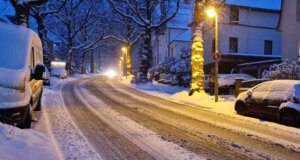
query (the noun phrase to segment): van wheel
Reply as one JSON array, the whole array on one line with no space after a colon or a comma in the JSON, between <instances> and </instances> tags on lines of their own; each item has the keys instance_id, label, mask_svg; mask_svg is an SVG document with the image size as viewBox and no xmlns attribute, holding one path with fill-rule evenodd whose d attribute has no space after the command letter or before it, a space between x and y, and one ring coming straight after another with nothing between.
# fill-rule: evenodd
<instances>
[{"instance_id":1,"label":"van wheel","mask_svg":"<svg viewBox=\"0 0 300 160\"><path fill-rule=\"evenodd\" d=\"M31 127L32 117L32 108L31 103L28 109L28 113L27 114L24 122L18 125L19 128L23 129L27 129Z\"/></svg>"},{"instance_id":2,"label":"van wheel","mask_svg":"<svg viewBox=\"0 0 300 160\"><path fill-rule=\"evenodd\" d=\"M41 94L36 107L35 110L36 111L41 111L42 101L42 94Z\"/></svg>"},{"instance_id":3,"label":"van wheel","mask_svg":"<svg viewBox=\"0 0 300 160\"><path fill-rule=\"evenodd\" d=\"M294 112L290 111L286 111L282 113L281 118L281 123L288 126L296 126L296 120L297 116Z\"/></svg>"},{"instance_id":4,"label":"van wheel","mask_svg":"<svg viewBox=\"0 0 300 160\"><path fill-rule=\"evenodd\" d=\"M235 107L236 112L240 115L244 115L242 116L246 115L246 108L244 103L240 102L238 102Z\"/></svg>"}]
</instances>

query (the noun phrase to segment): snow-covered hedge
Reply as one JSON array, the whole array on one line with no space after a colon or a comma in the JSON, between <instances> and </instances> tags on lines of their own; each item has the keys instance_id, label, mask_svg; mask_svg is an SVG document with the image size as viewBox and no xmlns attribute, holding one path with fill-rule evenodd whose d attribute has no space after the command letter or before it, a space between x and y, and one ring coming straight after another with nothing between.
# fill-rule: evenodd
<instances>
[{"instance_id":1,"label":"snow-covered hedge","mask_svg":"<svg viewBox=\"0 0 300 160\"><path fill-rule=\"evenodd\" d=\"M275 80L276 79L291 79L298 80L300 79L299 70L300 72L299 68L300 66L298 62L294 60L285 60L279 64L275 64L270 67L269 70L265 70L263 73L263 78Z\"/></svg>"},{"instance_id":2,"label":"snow-covered hedge","mask_svg":"<svg viewBox=\"0 0 300 160\"><path fill-rule=\"evenodd\" d=\"M172 57L167 59L164 63L159 64L155 71L155 75L154 76L156 81L166 83L171 83L172 85L187 86L185 87L189 86L190 82L191 71L190 60L190 55L187 50L185 50L183 49L181 54L180 57L176 58Z\"/></svg>"}]
</instances>

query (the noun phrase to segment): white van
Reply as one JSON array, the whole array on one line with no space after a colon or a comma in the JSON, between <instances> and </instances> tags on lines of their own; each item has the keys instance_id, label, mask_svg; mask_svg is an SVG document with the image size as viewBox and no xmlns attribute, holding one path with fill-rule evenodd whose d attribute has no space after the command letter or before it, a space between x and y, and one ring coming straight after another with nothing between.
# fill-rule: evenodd
<instances>
[{"instance_id":1,"label":"white van","mask_svg":"<svg viewBox=\"0 0 300 160\"><path fill-rule=\"evenodd\" d=\"M43 64L43 58L42 45L41 41L36 33L29 29L19 26L10 25L0 22L0 122L16 125L22 128L30 128L32 119L33 111L41 109L41 103L43 84L43 79L45 79L45 67Z\"/></svg>"}]
</instances>

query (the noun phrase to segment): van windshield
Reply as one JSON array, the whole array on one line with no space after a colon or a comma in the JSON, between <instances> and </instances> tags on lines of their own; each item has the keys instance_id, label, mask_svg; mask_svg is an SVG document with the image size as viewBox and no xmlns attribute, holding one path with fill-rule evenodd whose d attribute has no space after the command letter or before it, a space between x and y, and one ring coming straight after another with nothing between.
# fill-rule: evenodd
<instances>
[{"instance_id":1,"label":"van windshield","mask_svg":"<svg viewBox=\"0 0 300 160\"><path fill-rule=\"evenodd\" d=\"M8 42L0 38L0 68L16 69L20 69L24 67L26 63L27 57L27 47L24 47L28 45L26 44L18 44L17 42L11 43L13 42L9 43Z\"/></svg>"}]
</instances>

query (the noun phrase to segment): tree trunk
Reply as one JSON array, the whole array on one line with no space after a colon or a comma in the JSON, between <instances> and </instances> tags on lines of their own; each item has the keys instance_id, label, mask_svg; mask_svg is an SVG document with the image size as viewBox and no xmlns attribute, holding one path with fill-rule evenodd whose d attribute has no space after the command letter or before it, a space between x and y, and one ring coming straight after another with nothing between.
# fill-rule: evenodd
<instances>
[{"instance_id":1,"label":"tree trunk","mask_svg":"<svg viewBox=\"0 0 300 160\"><path fill-rule=\"evenodd\" d=\"M82 55L81 60L81 75L86 74L85 67L84 68L85 57L85 53L86 55L85 51Z\"/></svg>"},{"instance_id":2,"label":"tree trunk","mask_svg":"<svg viewBox=\"0 0 300 160\"><path fill-rule=\"evenodd\" d=\"M152 54L151 45L151 31L150 29L146 29L144 37L144 42L142 52L140 56L140 68L139 70L140 82L144 82L148 81L147 78L147 74L148 70L150 67L150 59Z\"/></svg>"},{"instance_id":3,"label":"tree trunk","mask_svg":"<svg viewBox=\"0 0 300 160\"><path fill-rule=\"evenodd\" d=\"M29 27L29 12L30 8L22 5L16 5L15 8L16 14L15 12L16 24L19 25L23 26L27 28Z\"/></svg>"},{"instance_id":4,"label":"tree trunk","mask_svg":"<svg viewBox=\"0 0 300 160\"><path fill-rule=\"evenodd\" d=\"M90 66L91 67L90 70L93 75L94 71L94 53L92 51L91 55L91 59Z\"/></svg>"},{"instance_id":5,"label":"tree trunk","mask_svg":"<svg viewBox=\"0 0 300 160\"><path fill-rule=\"evenodd\" d=\"M131 46L127 45L129 46L127 50L126 63L127 61L126 67L127 67L126 71L127 69L127 76L133 75L132 74L132 66L131 62L132 64L131 57Z\"/></svg>"},{"instance_id":6,"label":"tree trunk","mask_svg":"<svg viewBox=\"0 0 300 160\"><path fill-rule=\"evenodd\" d=\"M195 10L194 19L192 30L193 38L192 44L191 65L192 71L191 78L190 93L188 94L192 95L195 91L200 93L204 92L204 72L203 68L204 64L204 60L203 53L204 55L203 42L203 31L204 11L204 4L203 0L196 0Z\"/></svg>"}]
</instances>

